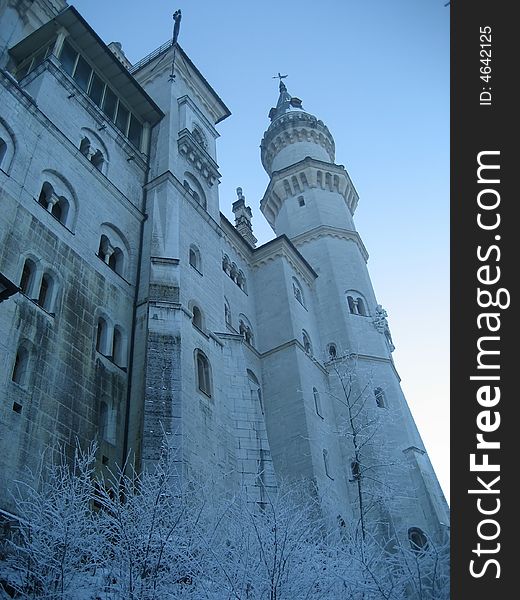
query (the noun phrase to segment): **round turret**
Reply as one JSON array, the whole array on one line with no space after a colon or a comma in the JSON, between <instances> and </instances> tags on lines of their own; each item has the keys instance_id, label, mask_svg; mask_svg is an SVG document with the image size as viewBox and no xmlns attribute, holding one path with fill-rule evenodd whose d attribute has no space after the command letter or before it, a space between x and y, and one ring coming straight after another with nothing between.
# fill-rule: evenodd
<instances>
[{"instance_id":1,"label":"round turret","mask_svg":"<svg viewBox=\"0 0 520 600\"><path fill-rule=\"evenodd\" d=\"M333 163L335 158L335 150L334 139L325 124L314 116L303 110L299 99L289 95L283 81L280 81L280 95L276 108L272 108L269 114L272 122L265 133L261 143L261 159L265 170L271 176L273 172L279 171L308 157L327 162Z\"/></svg>"}]
</instances>

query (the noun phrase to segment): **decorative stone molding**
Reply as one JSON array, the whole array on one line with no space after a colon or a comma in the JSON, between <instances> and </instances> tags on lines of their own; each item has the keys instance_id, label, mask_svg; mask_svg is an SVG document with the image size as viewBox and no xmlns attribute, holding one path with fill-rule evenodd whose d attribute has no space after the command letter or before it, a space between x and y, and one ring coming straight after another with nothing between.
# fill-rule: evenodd
<instances>
[{"instance_id":1,"label":"decorative stone molding","mask_svg":"<svg viewBox=\"0 0 520 600\"><path fill-rule=\"evenodd\" d=\"M218 166L195 138L192 133L188 129L184 129L179 133L178 144L179 152L193 167L203 178L210 187L214 185L215 181L218 181L221 176L218 170Z\"/></svg>"},{"instance_id":2,"label":"decorative stone molding","mask_svg":"<svg viewBox=\"0 0 520 600\"><path fill-rule=\"evenodd\" d=\"M279 153L281 149L291 144L299 142L311 142L322 146L327 152L332 163L335 158L335 145L333 137L325 124L314 116L304 112L296 112L288 113L283 116L278 118L273 122L265 133L261 143L261 160L264 167L270 175L273 158Z\"/></svg>"}]
</instances>

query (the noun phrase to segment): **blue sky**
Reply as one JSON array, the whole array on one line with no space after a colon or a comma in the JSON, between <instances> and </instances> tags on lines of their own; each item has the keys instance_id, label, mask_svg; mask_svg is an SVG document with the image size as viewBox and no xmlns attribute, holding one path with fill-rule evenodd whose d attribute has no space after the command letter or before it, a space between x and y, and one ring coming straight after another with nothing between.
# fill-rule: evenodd
<instances>
[{"instance_id":1,"label":"blue sky","mask_svg":"<svg viewBox=\"0 0 520 600\"><path fill-rule=\"evenodd\" d=\"M130 61L134 63L172 37L172 13L180 7L183 17L178 41L233 113L218 128L221 135L217 149L222 180L220 187L221 210L232 220L231 204L236 198L235 188L241 186L253 213L254 232L261 244L274 236L258 207L268 181L260 162L259 143L269 123L267 114L278 98L278 81L272 78L278 71L289 75L285 81L290 93L302 99L304 108L325 122L336 141L336 163L345 165L361 197L354 221L370 254L369 268L378 301L387 309L395 347L394 357L409 404L445 493L449 495L449 13L443 0L302 0L296 2L232 0L172 0L109 0L79 0L72 3L106 42L120 41Z\"/></svg>"}]
</instances>

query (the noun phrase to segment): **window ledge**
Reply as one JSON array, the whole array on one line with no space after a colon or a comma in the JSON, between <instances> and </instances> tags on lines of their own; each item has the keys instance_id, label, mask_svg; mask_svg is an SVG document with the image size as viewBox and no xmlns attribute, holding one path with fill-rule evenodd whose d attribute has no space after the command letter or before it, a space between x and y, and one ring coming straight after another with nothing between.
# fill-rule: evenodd
<instances>
[{"instance_id":1,"label":"window ledge","mask_svg":"<svg viewBox=\"0 0 520 600\"><path fill-rule=\"evenodd\" d=\"M55 318L55 313L49 311L40 305L38 304L38 300L30 297L20 290L19 294L27 300L33 305L40 309L44 314L53 319Z\"/></svg>"},{"instance_id":2,"label":"window ledge","mask_svg":"<svg viewBox=\"0 0 520 600\"><path fill-rule=\"evenodd\" d=\"M110 267L97 252L95 254L102 263L113 273L128 285L132 285L125 277Z\"/></svg>"},{"instance_id":3,"label":"window ledge","mask_svg":"<svg viewBox=\"0 0 520 600\"><path fill-rule=\"evenodd\" d=\"M203 273L195 266L190 263L190 267L196 271L200 276L203 276Z\"/></svg>"},{"instance_id":4,"label":"window ledge","mask_svg":"<svg viewBox=\"0 0 520 600\"><path fill-rule=\"evenodd\" d=\"M96 349L96 354L103 357L105 359L112 365L120 370L126 374L128 370L126 366L121 366L116 363L111 356L103 354L103 353Z\"/></svg>"}]
</instances>

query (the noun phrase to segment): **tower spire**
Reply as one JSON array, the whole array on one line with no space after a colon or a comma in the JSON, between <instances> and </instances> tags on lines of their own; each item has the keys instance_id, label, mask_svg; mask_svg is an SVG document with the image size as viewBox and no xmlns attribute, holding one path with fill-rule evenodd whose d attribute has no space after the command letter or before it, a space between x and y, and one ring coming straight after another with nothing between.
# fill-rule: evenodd
<instances>
[{"instance_id":1,"label":"tower spire","mask_svg":"<svg viewBox=\"0 0 520 600\"><path fill-rule=\"evenodd\" d=\"M281 75L279 71L277 75L272 78L279 78L279 98L276 107L272 107L268 115L272 122L278 117L284 114L292 108L298 109L302 110L302 102L299 98L293 97L288 93L286 85L282 80L289 75Z\"/></svg>"}]
</instances>

